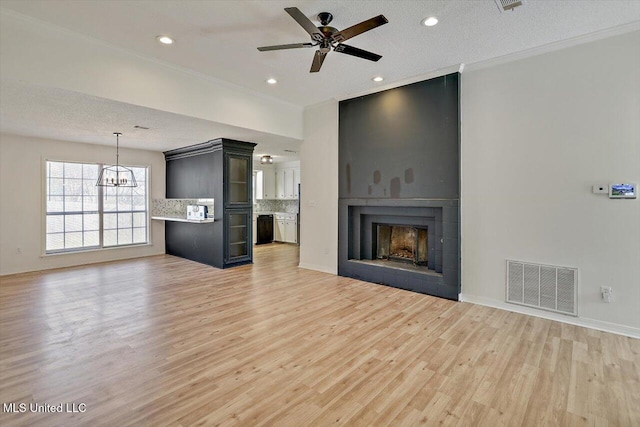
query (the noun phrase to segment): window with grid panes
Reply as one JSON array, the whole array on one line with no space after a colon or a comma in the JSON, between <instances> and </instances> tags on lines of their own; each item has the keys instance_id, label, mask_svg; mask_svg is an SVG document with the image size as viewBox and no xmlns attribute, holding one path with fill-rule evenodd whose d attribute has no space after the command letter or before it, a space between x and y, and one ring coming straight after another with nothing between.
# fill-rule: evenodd
<instances>
[{"instance_id":1,"label":"window with grid panes","mask_svg":"<svg viewBox=\"0 0 640 427\"><path fill-rule=\"evenodd\" d=\"M147 167L130 167L134 172L138 186L131 188L99 187L95 185L99 172L103 165L65 162L46 161L46 253L64 252L146 243L148 242Z\"/></svg>"}]
</instances>

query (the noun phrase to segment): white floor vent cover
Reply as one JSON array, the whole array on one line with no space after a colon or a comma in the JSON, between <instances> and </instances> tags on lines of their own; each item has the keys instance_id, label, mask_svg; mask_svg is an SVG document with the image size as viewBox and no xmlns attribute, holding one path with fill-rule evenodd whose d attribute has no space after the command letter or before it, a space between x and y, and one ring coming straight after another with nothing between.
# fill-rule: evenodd
<instances>
[{"instance_id":1,"label":"white floor vent cover","mask_svg":"<svg viewBox=\"0 0 640 427\"><path fill-rule=\"evenodd\" d=\"M574 268L527 263L517 261L507 260L507 284L506 301L512 303L533 307L555 312L577 316L577 290L578 270Z\"/></svg>"}]
</instances>

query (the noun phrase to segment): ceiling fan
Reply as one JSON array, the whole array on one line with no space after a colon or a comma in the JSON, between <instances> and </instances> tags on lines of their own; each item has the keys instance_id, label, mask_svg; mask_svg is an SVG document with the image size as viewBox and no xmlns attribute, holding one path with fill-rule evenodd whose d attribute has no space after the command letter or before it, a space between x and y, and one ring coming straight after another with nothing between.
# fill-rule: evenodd
<instances>
[{"instance_id":1,"label":"ceiling fan","mask_svg":"<svg viewBox=\"0 0 640 427\"><path fill-rule=\"evenodd\" d=\"M327 25L333 20L333 14L326 12L321 12L317 16L322 26L316 27L314 23L296 7L290 7L284 9L311 36L312 42L258 47L258 51L267 51L300 48L311 48L317 46L319 47L314 56L310 71L311 73L318 72L322 65L326 55L332 49L337 52L346 54L373 61L378 61L382 56L358 48L343 44L342 42L389 22L382 14L340 31L335 28Z\"/></svg>"}]
</instances>

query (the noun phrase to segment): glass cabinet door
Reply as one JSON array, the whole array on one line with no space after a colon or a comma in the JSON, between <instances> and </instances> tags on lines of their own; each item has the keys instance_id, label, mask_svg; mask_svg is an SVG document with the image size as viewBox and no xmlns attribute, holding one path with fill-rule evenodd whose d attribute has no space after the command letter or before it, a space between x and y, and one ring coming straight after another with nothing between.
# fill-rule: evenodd
<instances>
[{"instance_id":1,"label":"glass cabinet door","mask_svg":"<svg viewBox=\"0 0 640 427\"><path fill-rule=\"evenodd\" d=\"M252 170L251 165L251 157L231 154L226 155L227 191L227 199L228 205L250 205L252 201L251 198L251 174Z\"/></svg>"},{"instance_id":2,"label":"glass cabinet door","mask_svg":"<svg viewBox=\"0 0 640 427\"><path fill-rule=\"evenodd\" d=\"M227 211L226 217L227 239L227 252L225 255L225 261L231 263L246 260L251 258L251 210L240 210L238 211Z\"/></svg>"}]
</instances>

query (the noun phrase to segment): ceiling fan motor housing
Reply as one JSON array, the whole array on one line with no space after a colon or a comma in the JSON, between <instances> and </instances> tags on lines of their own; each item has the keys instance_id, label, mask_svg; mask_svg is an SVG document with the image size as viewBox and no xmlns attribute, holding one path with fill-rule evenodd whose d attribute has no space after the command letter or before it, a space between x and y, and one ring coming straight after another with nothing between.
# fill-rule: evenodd
<instances>
[{"instance_id":1,"label":"ceiling fan motor housing","mask_svg":"<svg viewBox=\"0 0 640 427\"><path fill-rule=\"evenodd\" d=\"M317 28L324 34L325 39L329 39L333 36L332 35L338 32L338 29L335 28L330 26L321 26Z\"/></svg>"}]
</instances>

